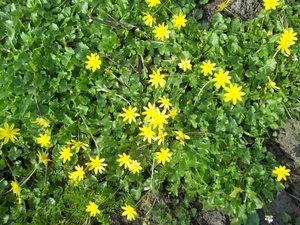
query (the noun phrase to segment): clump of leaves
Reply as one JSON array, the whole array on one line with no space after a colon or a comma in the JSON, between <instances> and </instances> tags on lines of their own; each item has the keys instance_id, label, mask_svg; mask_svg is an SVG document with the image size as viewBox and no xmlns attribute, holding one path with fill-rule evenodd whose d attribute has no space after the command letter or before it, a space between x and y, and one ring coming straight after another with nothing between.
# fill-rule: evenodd
<instances>
[{"instance_id":1,"label":"clump of leaves","mask_svg":"<svg viewBox=\"0 0 300 225\"><path fill-rule=\"evenodd\" d=\"M143 216L130 209L145 205L144 218L157 222L172 221L172 213L167 210L167 217L158 216L165 203L144 200L151 193L166 191L175 196L180 192L188 196L189 201L199 199L205 209L217 208L224 209L232 218L232 224L258 223L255 210L263 206L263 201L272 201L274 191L283 189L283 185L274 178L272 171L277 164L275 157L263 146L269 130L281 128L288 116L295 116L299 107L298 97L299 69L297 37L299 20L299 4L292 0L283 3L274 10L262 10L257 18L246 22L236 18L225 18L217 12L211 25L198 22L199 16L194 14L196 4L190 1L156 3L149 1L136 4L132 1L123 1L99 3L92 1L33 1L1 4L1 21L6 31L0 39L2 64L0 77L2 109L0 116L2 122L0 170L1 224L41 222L45 218L53 224L90 224L96 221L108 224L110 215L125 206L126 210L121 214L131 220ZM187 212L187 207L178 206L177 221L188 221L196 214ZM89 201L94 203L92 210L95 214L86 211ZM10 186L13 180L22 188L18 191ZM19 129L12 134L10 129Z\"/></svg>"}]
</instances>

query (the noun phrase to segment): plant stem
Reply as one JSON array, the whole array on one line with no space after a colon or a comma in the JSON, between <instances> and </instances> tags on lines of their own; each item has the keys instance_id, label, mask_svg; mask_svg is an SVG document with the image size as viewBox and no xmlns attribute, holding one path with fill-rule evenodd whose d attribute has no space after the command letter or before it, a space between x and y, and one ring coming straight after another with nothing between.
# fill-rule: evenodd
<instances>
[{"instance_id":1,"label":"plant stem","mask_svg":"<svg viewBox=\"0 0 300 225\"><path fill-rule=\"evenodd\" d=\"M194 103L194 108L196 104L198 99L199 99L199 97L202 92L207 85L213 81L209 80L208 82L204 84L202 88L200 90L196 97L196 99Z\"/></svg>"},{"instance_id":2,"label":"plant stem","mask_svg":"<svg viewBox=\"0 0 300 225\"><path fill-rule=\"evenodd\" d=\"M116 94L116 96L127 102L130 106L131 105L130 102L120 95ZM103 88L99 88L101 89L98 89L98 91L106 92L106 93L109 91Z\"/></svg>"},{"instance_id":3,"label":"plant stem","mask_svg":"<svg viewBox=\"0 0 300 225\"><path fill-rule=\"evenodd\" d=\"M98 147L97 143L93 135L90 131L90 130L85 121L85 117L82 115L79 116L81 117L84 124L87 130L87 131L93 140L95 144L97 150L97 154L100 155L100 151Z\"/></svg>"}]
</instances>

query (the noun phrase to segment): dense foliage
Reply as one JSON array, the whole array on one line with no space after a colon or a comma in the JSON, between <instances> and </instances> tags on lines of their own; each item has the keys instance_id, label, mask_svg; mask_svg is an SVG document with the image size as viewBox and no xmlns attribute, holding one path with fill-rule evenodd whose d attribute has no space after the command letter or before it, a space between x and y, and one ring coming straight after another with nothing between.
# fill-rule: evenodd
<instances>
[{"instance_id":1,"label":"dense foliage","mask_svg":"<svg viewBox=\"0 0 300 225\"><path fill-rule=\"evenodd\" d=\"M0 96L2 108L0 114L1 136L2 140L0 152L0 224L55 224L92 224L97 221L108 225L111 215L118 214L149 224L152 220L157 224L187 224L195 214L194 209L187 210L189 202L197 200L203 204L204 209L216 208L225 210L235 224L258 224L258 216L254 211L273 199L274 191L283 189L282 183L277 181L272 171L278 165L273 154L265 150L264 141L271 129L275 130L281 127L288 117L294 117L299 107L299 43L299 3L295 0L280 1L276 9L262 10L257 17L249 21L243 21L239 18L224 18L221 12L216 12L211 23L202 21L202 7L209 1L169 0L149 8L146 1L45 0L5 1L0 2L1 35ZM163 200L158 197L160 192L168 192L170 196L185 195L183 202L174 205L175 212L168 211Z\"/></svg>"}]
</instances>

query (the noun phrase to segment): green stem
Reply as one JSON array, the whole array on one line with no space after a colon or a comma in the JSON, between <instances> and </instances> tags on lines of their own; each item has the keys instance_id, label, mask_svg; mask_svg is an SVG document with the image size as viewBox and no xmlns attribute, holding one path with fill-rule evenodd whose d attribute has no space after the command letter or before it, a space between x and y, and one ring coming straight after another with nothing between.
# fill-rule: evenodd
<instances>
[{"instance_id":1,"label":"green stem","mask_svg":"<svg viewBox=\"0 0 300 225\"><path fill-rule=\"evenodd\" d=\"M200 90L196 97L196 99L194 103L194 108L196 104L198 99L199 99L199 97L202 92L207 85L213 81L209 80L208 82L204 84L202 88Z\"/></svg>"},{"instance_id":2,"label":"green stem","mask_svg":"<svg viewBox=\"0 0 300 225\"><path fill-rule=\"evenodd\" d=\"M27 177L20 185L21 186L26 183L35 172L38 166L38 164L37 164L30 173Z\"/></svg>"},{"instance_id":3,"label":"green stem","mask_svg":"<svg viewBox=\"0 0 300 225\"><path fill-rule=\"evenodd\" d=\"M34 100L37 108L40 115L41 116L42 116L38 103L36 89L36 87L34 87Z\"/></svg>"},{"instance_id":4,"label":"green stem","mask_svg":"<svg viewBox=\"0 0 300 225\"><path fill-rule=\"evenodd\" d=\"M130 102L120 95L116 94L116 96L120 98L126 102L130 105L131 105ZM97 90L100 91L107 93L109 91L103 88L101 88Z\"/></svg>"},{"instance_id":5,"label":"green stem","mask_svg":"<svg viewBox=\"0 0 300 225\"><path fill-rule=\"evenodd\" d=\"M128 86L114 74L113 71L109 70L111 69L106 68L105 71L113 76L114 76L114 77L121 85Z\"/></svg>"},{"instance_id":6,"label":"green stem","mask_svg":"<svg viewBox=\"0 0 300 225\"><path fill-rule=\"evenodd\" d=\"M275 57L279 51L278 49L273 56L274 59Z\"/></svg>"},{"instance_id":7,"label":"green stem","mask_svg":"<svg viewBox=\"0 0 300 225\"><path fill-rule=\"evenodd\" d=\"M264 22L266 14L265 13L261 24L261 29L260 27L261 31L264 23Z\"/></svg>"},{"instance_id":8,"label":"green stem","mask_svg":"<svg viewBox=\"0 0 300 225\"><path fill-rule=\"evenodd\" d=\"M153 179L154 169L155 161L155 157L154 155L153 160L151 171L151 175L150 182L151 180L150 185L150 189L153 193L153 188L152 190L153 186Z\"/></svg>"},{"instance_id":9,"label":"green stem","mask_svg":"<svg viewBox=\"0 0 300 225\"><path fill-rule=\"evenodd\" d=\"M49 167L45 166L45 170L44 183L44 188L46 186L47 180L47 168Z\"/></svg>"},{"instance_id":10,"label":"green stem","mask_svg":"<svg viewBox=\"0 0 300 225\"><path fill-rule=\"evenodd\" d=\"M285 109L291 120L293 120L293 122L295 122L291 115L290 115L289 111L286 107L284 103L282 103L282 104Z\"/></svg>"},{"instance_id":11,"label":"green stem","mask_svg":"<svg viewBox=\"0 0 300 225\"><path fill-rule=\"evenodd\" d=\"M81 118L87 130L87 131L93 140L95 144L97 150L97 154L100 155L100 151L98 147L97 143L94 137L90 131L90 130L85 121L85 117L82 115L80 115Z\"/></svg>"},{"instance_id":12,"label":"green stem","mask_svg":"<svg viewBox=\"0 0 300 225\"><path fill-rule=\"evenodd\" d=\"M153 15L154 15L163 7L167 7L164 5L168 3L167 2L170 0L166 0L154 13ZM168 7L167 9L169 10ZM172 11L171 13L173 14Z\"/></svg>"}]
</instances>

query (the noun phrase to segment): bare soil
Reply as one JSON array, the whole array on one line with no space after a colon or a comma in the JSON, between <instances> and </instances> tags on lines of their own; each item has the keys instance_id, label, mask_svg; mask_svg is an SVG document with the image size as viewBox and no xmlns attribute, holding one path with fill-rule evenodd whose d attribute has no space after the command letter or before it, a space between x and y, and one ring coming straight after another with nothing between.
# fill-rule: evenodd
<instances>
[{"instance_id":1,"label":"bare soil","mask_svg":"<svg viewBox=\"0 0 300 225\"><path fill-rule=\"evenodd\" d=\"M236 1L231 1L226 9L221 12L225 17L238 17L242 19L243 20L249 20L257 16L259 12L262 8L262 6L260 2L255 2L252 0L234 0ZM203 21L211 21L213 16L217 11L218 9L218 5L223 2L225 1L223 0L214 0L205 5L203 9L204 10L203 17Z\"/></svg>"}]
</instances>

